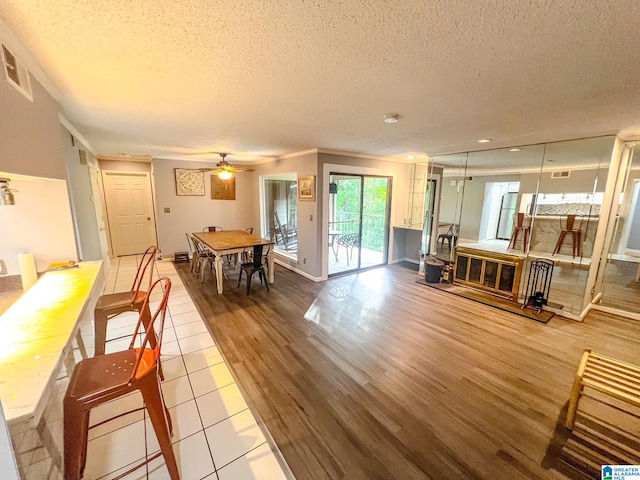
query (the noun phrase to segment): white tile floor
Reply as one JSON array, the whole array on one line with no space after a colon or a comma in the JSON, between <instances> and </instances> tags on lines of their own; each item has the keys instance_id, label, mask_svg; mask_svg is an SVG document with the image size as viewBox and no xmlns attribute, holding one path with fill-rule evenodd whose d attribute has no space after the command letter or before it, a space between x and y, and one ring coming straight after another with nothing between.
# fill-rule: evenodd
<instances>
[{"instance_id":1,"label":"white tile floor","mask_svg":"<svg viewBox=\"0 0 640 480\"><path fill-rule=\"evenodd\" d=\"M172 262L157 262L158 275L170 277L172 283L162 348L162 364L165 380L162 385L166 405L170 410L174 431L172 440L182 480L201 479L241 480L260 479L274 480L292 478L287 468L283 469L267 442L264 434L246 403L232 375L174 268ZM159 451L157 440L144 410L115 420L90 430L85 479L112 479L143 459ZM128 290L136 273L135 257L123 257L113 261L106 283L105 293ZM127 411L142 403L141 396L137 393L93 409L90 422L95 425L108 416ZM156 480L169 478L163 458L159 457L144 467L124 477L129 480L147 478ZM137 318L135 314L124 314L109 321L108 339L129 333ZM127 338L107 343L107 352L128 347Z\"/></svg>"}]
</instances>

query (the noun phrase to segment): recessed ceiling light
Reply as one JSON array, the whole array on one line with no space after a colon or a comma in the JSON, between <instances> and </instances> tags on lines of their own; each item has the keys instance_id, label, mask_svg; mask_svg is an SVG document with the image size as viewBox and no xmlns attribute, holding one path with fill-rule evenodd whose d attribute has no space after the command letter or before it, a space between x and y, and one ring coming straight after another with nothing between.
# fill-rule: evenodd
<instances>
[{"instance_id":1,"label":"recessed ceiling light","mask_svg":"<svg viewBox=\"0 0 640 480\"><path fill-rule=\"evenodd\" d=\"M412 154L411 154L406 157L410 160L411 160L415 158L416 157Z\"/></svg>"},{"instance_id":2,"label":"recessed ceiling light","mask_svg":"<svg viewBox=\"0 0 640 480\"><path fill-rule=\"evenodd\" d=\"M384 117L384 122L387 123L397 123L400 117L400 115L396 114L386 114Z\"/></svg>"},{"instance_id":3,"label":"recessed ceiling light","mask_svg":"<svg viewBox=\"0 0 640 480\"><path fill-rule=\"evenodd\" d=\"M492 139L484 138L486 139L482 139L478 140L478 143L488 143L492 141Z\"/></svg>"},{"instance_id":4,"label":"recessed ceiling light","mask_svg":"<svg viewBox=\"0 0 640 480\"><path fill-rule=\"evenodd\" d=\"M522 150L519 148L512 148L508 150L511 152L517 152Z\"/></svg>"}]
</instances>

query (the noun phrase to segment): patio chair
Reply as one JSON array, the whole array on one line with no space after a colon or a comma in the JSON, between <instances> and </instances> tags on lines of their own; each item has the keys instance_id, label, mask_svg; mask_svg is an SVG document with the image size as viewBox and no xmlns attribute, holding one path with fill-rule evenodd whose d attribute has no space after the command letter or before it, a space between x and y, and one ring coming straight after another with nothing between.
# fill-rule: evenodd
<instances>
[{"instance_id":1,"label":"patio chair","mask_svg":"<svg viewBox=\"0 0 640 480\"><path fill-rule=\"evenodd\" d=\"M352 256L354 248L360 248L360 235L357 233L351 233L338 238L336 251L338 252L341 246L345 247L346 251L347 266L349 266L349 262ZM338 257L337 253L336 254L336 258Z\"/></svg>"},{"instance_id":2,"label":"patio chair","mask_svg":"<svg viewBox=\"0 0 640 480\"><path fill-rule=\"evenodd\" d=\"M297 230L289 228L286 224L282 224L279 218L278 212L274 212L274 227L273 231L275 235L275 240L276 244L282 243L288 252L290 248L290 241L297 236Z\"/></svg>"}]
</instances>

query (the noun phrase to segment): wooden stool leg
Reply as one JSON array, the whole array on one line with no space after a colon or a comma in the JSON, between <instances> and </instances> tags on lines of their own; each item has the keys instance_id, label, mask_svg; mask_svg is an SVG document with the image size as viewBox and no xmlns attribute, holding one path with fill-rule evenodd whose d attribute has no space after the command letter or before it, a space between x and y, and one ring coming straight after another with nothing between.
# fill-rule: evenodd
<instances>
[{"instance_id":1,"label":"wooden stool leg","mask_svg":"<svg viewBox=\"0 0 640 480\"><path fill-rule=\"evenodd\" d=\"M168 412L165 407L157 378L150 376L141 383L141 390L149 416L156 434L171 480L180 480L179 472L172 445L169 430L169 425L170 419L167 418Z\"/></svg>"},{"instance_id":2,"label":"wooden stool leg","mask_svg":"<svg viewBox=\"0 0 640 480\"><path fill-rule=\"evenodd\" d=\"M561 232L558 241L554 250L553 255L554 255L559 252L560 249L564 240L566 233L567 232Z\"/></svg>"},{"instance_id":3,"label":"wooden stool leg","mask_svg":"<svg viewBox=\"0 0 640 480\"><path fill-rule=\"evenodd\" d=\"M574 426L578 403L583 389L582 384L582 378L576 375L573 386L569 402L565 426L567 429L572 430Z\"/></svg>"},{"instance_id":4,"label":"wooden stool leg","mask_svg":"<svg viewBox=\"0 0 640 480\"><path fill-rule=\"evenodd\" d=\"M515 246L517 241L518 233L518 229L514 227L508 248L509 249L515 249Z\"/></svg>"},{"instance_id":5,"label":"wooden stool leg","mask_svg":"<svg viewBox=\"0 0 640 480\"><path fill-rule=\"evenodd\" d=\"M583 389L582 380L591 351L587 349L583 354L575 378L569 402L565 427L570 430L572 430L574 426L578 403Z\"/></svg>"}]
</instances>

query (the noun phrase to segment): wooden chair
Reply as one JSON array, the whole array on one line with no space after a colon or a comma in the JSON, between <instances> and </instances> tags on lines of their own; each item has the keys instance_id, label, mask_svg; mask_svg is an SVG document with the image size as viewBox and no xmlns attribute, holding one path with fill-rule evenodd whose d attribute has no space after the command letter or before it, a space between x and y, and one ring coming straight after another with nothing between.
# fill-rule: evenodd
<instances>
[{"instance_id":1,"label":"wooden chair","mask_svg":"<svg viewBox=\"0 0 640 480\"><path fill-rule=\"evenodd\" d=\"M154 283L145 299L129 348L126 350L85 359L78 363L74 369L63 402L64 424L64 480L76 480L82 478L86 462L90 412L93 408L136 391L140 391L160 446L160 452L131 468L126 474L163 455L171 480L179 480L179 473L171 441L172 428L170 416L163 399L158 369L164 324L171 283L169 277L162 277ZM162 291L162 300L153 315L150 314L149 301L152 291ZM143 342L139 348L135 348L136 340L143 324L146 332ZM105 421L109 421L122 416L121 414ZM155 346L151 346L151 338Z\"/></svg>"},{"instance_id":2,"label":"wooden chair","mask_svg":"<svg viewBox=\"0 0 640 480\"><path fill-rule=\"evenodd\" d=\"M273 231L275 235L275 239L276 243L282 243L287 251L289 251L290 247L291 240L297 238L297 230L289 228L286 224L282 224L280 220L278 212L274 212L274 226Z\"/></svg>"},{"instance_id":3,"label":"wooden chair","mask_svg":"<svg viewBox=\"0 0 640 480\"><path fill-rule=\"evenodd\" d=\"M209 226L203 228L203 232L208 232L223 231L223 228L218 226Z\"/></svg>"},{"instance_id":4,"label":"wooden chair","mask_svg":"<svg viewBox=\"0 0 640 480\"><path fill-rule=\"evenodd\" d=\"M579 401L582 397L586 397L637 417L636 413L626 410L624 406L629 405L636 409L640 407L640 367L613 359L593 352L589 348L584 352L575 377L569 403L565 425L566 429L573 430ZM617 406L609 402L613 400L617 401Z\"/></svg>"},{"instance_id":5,"label":"wooden chair","mask_svg":"<svg viewBox=\"0 0 640 480\"><path fill-rule=\"evenodd\" d=\"M148 289L151 285L153 280L153 273L157 251L156 246L150 246L143 255L138 267L137 273L130 291L103 295L99 297L94 310L94 319L95 337L94 339L95 355L104 355L106 347L107 324L110 319L124 312L133 311L141 312ZM146 282L144 288L142 282ZM151 342L155 341L152 337Z\"/></svg>"},{"instance_id":6,"label":"wooden chair","mask_svg":"<svg viewBox=\"0 0 640 480\"><path fill-rule=\"evenodd\" d=\"M560 225L561 231L555 248L553 254L554 255L558 253L567 235L571 235L572 241L572 253L574 259L576 256L576 252L581 258L582 254L582 232L581 230L583 218L579 217L579 221L576 228L576 220L578 217L575 215L567 215L565 219L565 226L562 225L562 217L560 220Z\"/></svg>"},{"instance_id":7,"label":"wooden chair","mask_svg":"<svg viewBox=\"0 0 640 480\"><path fill-rule=\"evenodd\" d=\"M255 273L258 273L262 285L263 280L268 292L269 290L268 277L265 271L269 269L266 265L266 261L268 257L270 249L270 245L265 246L261 245L257 245L252 248L253 252L253 257L252 262L242 263L240 267L240 273L238 279L238 283L237 287L240 287L243 272L246 272L247 295L249 295L251 286L252 278Z\"/></svg>"},{"instance_id":8,"label":"wooden chair","mask_svg":"<svg viewBox=\"0 0 640 480\"><path fill-rule=\"evenodd\" d=\"M347 266L349 266L349 262L353 254L354 247L360 248L360 235L357 233L350 233L342 236L338 238L336 250L338 253L340 245L341 246L345 247L346 251ZM336 259L338 255L336 252L336 257Z\"/></svg>"},{"instance_id":9,"label":"wooden chair","mask_svg":"<svg viewBox=\"0 0 640 480\"><path fill-rule=\"evenodd\" d=\"M522 233L522 240L523 252L527 252L530 233L531 225L530 221L531 219L523 213L515 213L513 216L514 224L510 241L507 249L515 249L519 234Z\"/></svg>"},{"instance_id":10,"label":"wooden chair","mask_svg":"<svg viewBox=\"0 0 640 480\"><path fill-rule=\"evenodd\" d=\"M451 224L447 232L442 234L438 234L437 243L441 243L442 249L444 246L444 242L447 241L449 250L451 250L452 246L456 246L457 244L459 232L459 224Z\"/></svg>"}]
</instances>

